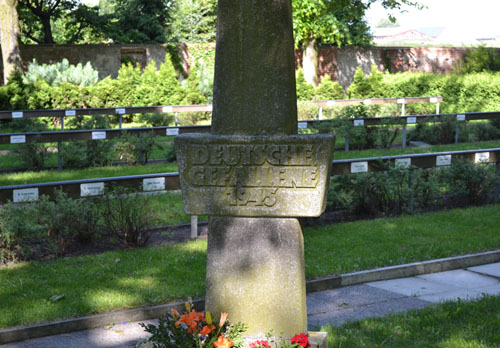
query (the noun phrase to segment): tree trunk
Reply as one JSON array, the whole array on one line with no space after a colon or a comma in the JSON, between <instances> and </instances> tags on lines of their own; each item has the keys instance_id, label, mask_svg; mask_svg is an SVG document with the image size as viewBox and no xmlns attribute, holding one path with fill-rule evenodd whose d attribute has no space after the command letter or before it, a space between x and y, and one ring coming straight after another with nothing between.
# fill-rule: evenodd
<instances>
[{"instance_id":1,"label":"tree trunk","mask_svg":"<svg viewBox=\"0 0 500 348\"><path fill-rule=\"evenodd\" d=\"M44 39L43 43L50 44L54 43L53 34L52 35L51 24L50 19L51 19L50 15L45 15L40 17L42 24L44 35Z\"/></svg>"},{"instance_id":2,"label":"tree trunk","mask_svg":"<svg viewBox=\"0 0 500 348\"><path fill-rule=\"evenodd\" d=\"M312 38L304 42L303 57L303 69L305 80L310 84L314 86L318 86L318 51L316 43L316 39Z\"/></svg>"},{"instance_id":3,"label":"tree trunk","mask_svg":"<svg viewBox=\"0 0 500 348\"><path fill-rule=\"evenodd\" d=\"M3 64L3 69L4 83L6 84L9 78L15 70L20 70L22 66L22 62L19 45L20 34L19 19L18 20L17 6L18 0L0 0L0 27L1 45Z\"/></svg>"}]
</instances>

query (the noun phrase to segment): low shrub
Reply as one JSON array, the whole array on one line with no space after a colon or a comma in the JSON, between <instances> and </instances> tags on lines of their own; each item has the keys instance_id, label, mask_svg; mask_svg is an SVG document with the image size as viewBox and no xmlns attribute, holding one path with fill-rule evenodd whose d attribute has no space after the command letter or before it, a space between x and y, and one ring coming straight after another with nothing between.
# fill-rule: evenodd
<instances>
[{"instance_id":1,"label":"low shrub","mask_svg":"<svg viewBox=\"0 0 500 348\"><path fill-rule=\"evenodd\" d=\"M488 203L492 201L492 195L494 184L498 182L498 178L495 173L495 167L487 164L475 164L468 161L458 161L451 166L440 171L441 180L442 184L446 187L447 195L446 195L450 205L460 207Z\"/></svg>"},{"instance_id":2,"label":"low shrub","mask_svg":"<svg viewBox=\"0 0 500 348\"><path fill-rule=\"evenodd\" d=\"M423 141L432 144L447 144L454 143L455 141L457 126L459 130L459 136L458 140L463 142L468 140L469 130L466 126L465 122L457 122L455 115L441 116L438 122L436 121L428 123L417 123L415 127L408 132L408 141Z\"/></svg>"},{"instance_id":3,"label":"low shrub","mask_svg":"<svg viewBox=\"0 0 500 348\"><path fill-rule=\"evenodd\" d=\"M47 144L43 143L35 143L31 143L17 144L12 148L12 152L14 156L17 160L21 162L23 167L29 170L36 171L40 171L45 167L45 163L48 157L49 153L49 148Z\"/></svg>"},{"instance_id":4,"label":"low shrub","mask_svg":"<svg viewBox=\"0 0 500 348\"><path fill-rule=\"evenodd\" d=\"M146 194L141 194L120 188L116 188L103 195L100 201L100 206L102 213L101 217L107 232L115 237L127 247L134 246L143 246L148 240L150 235L149 228L154 225L157 218L156 213L151 207L151 196Z\"/></svg>"},{"instance_id":5,"label":"low shrub","mask_svg":"<svg viewBox=\"0 0 500 348\"><path fill-rule=\"evenodd\" d=\"M459 161L448 167L440 168L439 170L405 169L391 167L381 162L375 165L385 171L337 176L331 178L327 199L327 206L329 210L346 209L356 214L363 215L394 214L432 210L438 208L450 208L470 205L487 204L493 202L495 185L499 184L499 178L495 171L495 167L490 165Z\"/></svg>"},{"instance_id":6,"label":"low shrub","mask_svg":"<svg viewBox=\"0 0 500 348\"><path fill-rule=\"evenodd\" d=\"M147 164L150 156L154 148L157 147L162 148L161 145L156 143L156 138L153 132L149 133L141 133L137 135L132 135L124 132L115 146L115 150L117 153L120 160L124 161L128 164Z\"/></svg>"},{"instance_id":7,"label":"low shrub","mask_svg":"<svg viewBox=\"0 0 500 348\"><path fill-rule=\"evenodd\" d=\"M50 201L48 196L42 195L38 201L33 203L8 203L0 209L0 261L4 262L13 260L26 259L37 259L43 257L64 255L68 246L75 242L88 242L98 235L98 213L92 201L85 199L72 199L60 191L56 191L55 201Z\"/></svg>"},{"instance_id":8,"label":"low shrub","mask_svg":"<svg viewBox=\"0 0 500 348\"><path fill-rule=\"evenodd\" d=\"M472 130L471 131L478 140L481 141L495 140L500 138L500 129L494 126L493 124L489 123L479 123L472 126L468 126L472 128Z\"/></svg>"}]
</instances>

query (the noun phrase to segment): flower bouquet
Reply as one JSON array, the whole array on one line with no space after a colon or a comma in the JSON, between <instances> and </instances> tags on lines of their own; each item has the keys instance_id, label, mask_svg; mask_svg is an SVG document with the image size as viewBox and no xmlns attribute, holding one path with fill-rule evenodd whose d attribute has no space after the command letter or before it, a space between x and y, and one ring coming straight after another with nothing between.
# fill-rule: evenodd
<instances>
[{"instance_id":1,"label":"flower bouquet","mask_svg":"<svg viewBox=\"0 0 500 348\"><path fill-rule=\"evenodd\" d=\"M223 312L220 316L218 323L214 322L210 312L203 313L195 311L189 302L186 302L186 312L181 316L175 308L169 313L159 319L159 325L148 324L140 323L151 336L147 341L154 348L243 348L243 341L242 334L246 329L246 325L239 322L233 325L229 323L227 318L228 314Z\"/></svg>"}]
</instances>

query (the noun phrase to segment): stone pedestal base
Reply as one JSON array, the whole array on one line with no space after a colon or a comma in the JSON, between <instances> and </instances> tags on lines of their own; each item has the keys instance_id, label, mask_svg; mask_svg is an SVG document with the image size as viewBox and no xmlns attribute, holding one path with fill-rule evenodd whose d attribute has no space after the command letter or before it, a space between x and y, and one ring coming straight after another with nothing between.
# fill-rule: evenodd
<instances>
[{"instance_id":1,"label":"stone pedestal base","mask_svg":"<svg viewBox=\"0 0 500 348\"><path fill-rule=\"evenodd\" d=\"M248 330L245 334L251 336L262 336L272 327L275 333L283 332L286 338L302 332L307 333L306 290L305 281L303 235L298 220L293 218L264 218L210 217L208 234L206 308L217 317L222 312L228 312L230 322L235 323L239 321L248 324Z\"/></svg>"}]
</instances>

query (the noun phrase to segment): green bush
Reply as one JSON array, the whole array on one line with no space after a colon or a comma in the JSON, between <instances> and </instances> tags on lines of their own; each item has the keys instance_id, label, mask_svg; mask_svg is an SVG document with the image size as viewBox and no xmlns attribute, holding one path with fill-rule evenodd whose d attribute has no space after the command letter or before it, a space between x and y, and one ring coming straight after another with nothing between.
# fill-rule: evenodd
<instances>
[{"instance_id":1,"label":"green bush","mask_svg":"<svg viewBox=\"0 0 500 348\"><path fill-rule=\"evenodd\" d=\"M468 140L469 129L466 126L465 122L458 122L455 115L449 116L441 116L438 122L436 121L428 123L418 123L413 129L408 132L408 141L423 141L432 144L448 144L456 142L455 141L457 125L459 130L459 136L458 140L462 142Z\"/></svg>"},{"instance_id":2,"label":"green bush","mask_svg":"<svg viewBox=\"0 0 500 348\"><path fill-rule=\"evenodd\" d=\"M42 170L44 167L49 154L49 148L47 144L43 143L27 143L23 144L17 144L13 147L12 152L15 158L20 162L21 162L23 167L29 170L38 171Z\"/></svg>"},{"instance_id":3,"label":"green bush","mask_svg":"<svg viewBox=\"0 0 500 348\"><path fill-rule=\"evenodd\" d=\"M447 197L451 205L460 207L464 206L482 204L491 202L492 193L495 182L498 182L495 172L495 167L487 164L475 164L468 161L458 161L448 168L446 168L440 172L442 181L447 187Z\"/></svg>"},{"instance_id":4,"label":"green bush","mask_svg":"<svg viewBox=\"0 0 500 348\"><path fill-rule=\"evenodd\" d=\"M500 56L496 48L488 47L482 45L476 48L468 50L465 55L463 61L458 61L455 67L455 71L458 73L466 74L482 72L487 71L500 71Z\"/></svg>"},{"instance_id":5,"label":"green bush","mask_svg":"<svg viewBox=\"0 0 500 348\"><path fill-rule=\"evenodd\" d=\"M325 100L344 99L344 90L337 81L332 81L330 75L325 75L321 80L319 86L315 89L315 93L314 100Z\"/></svg>"},{"instance_id":6,"label":"green bush","mask_svg":"<svg viewBox=\"0 0 500 348\"><path fill-rule=\"evenodd\" d=\"M447 208L492 203L495 185L499 183L499 178L495 171L495 167L490 165L460 161L439 170L427 169L408 169L390 167L387 163L378 162L371 165L378 167L380 171L376 172L336 176L331 178L327 199L327 206L328 210L346 209L356 214L363 215L395 214L433 210L437 208Z\"/></svg>"},{"instance_id":7,"label":"green bush","mask_svg":"<svg viewBox=\"0 0 500 348\"><path fill-rule=\"evenodd\" d=\"M128 164L147 164L154 147L162 148L155 140L156 138L153 132L149 133L142 133L138 135L132 135L124 132L115 146L115 150L117 153L120 160L124 161Z\"/></svg>"},{"instance_id":8,"label":"green bush","mask_svg":"<svg viewBox=\"0 0 500 348\"><path fill-rule=\"evenodd\" d=\"M173 123L174 123L175 119L174 115L170 113L154 112L155 113L140 114L138 118L139 121L148 125L155 127L160 126L168 126Z\"/></svg>"},{"instance_id":9,"label":"green bush","mask_svg":"<svg viewBox=\"0 0 500 348\"><path fill-rule=\"evenodd\" d=\"M384 74L378 71L377 67L374 65L371 66L371 74L366 77L361 67L358 66L355 72L354 76L354 80L347 90L347 95L351 98L380 98L385 96L387 87L384 78Z\"/></svg>"},{"instance_id":10,"label":"green bush","mask_svg":"<svg viewBox=\"0 0 500 348\"><path fill-rule=\"evenodd\" d=\"M157 212L151 209L151 196L134 192L120 188L109 191L101 198L100 205L102 212L101 217L107 232L114 236L126 246L142 246L148 241L150 234L149 230L154 224L157 219Z\"/></svg>"},{"instance_id":11,"label":"green bush","mask_svg":"<svg viewBox=\"0 0 500 348\"><path fill-rule=\"evenodd\" d=\"M300 101L309 101L314 99L315 93L315 89L313 85L307 83L305 79L304 74L302 69L298 69L296 72L296 86L297 100Z\"/></svg>"},{"instance_id":12,"label":"green bush","mask_svg":"<svg viewBox=\"0 0 500 348\"><path fill-rule=\"evenodd\" d=\"M93 68L90 62L88 62L83 66L80 62L76 66L70 64L65 57L62 61L54 64L38 64L35 59L29 64L26 72L23 77L24 84L28 85L33 84L42 79L46 81L49 85L56 86L60 85L62 83L68 83L80 86L86 86L95 85L98 80L98 71Z\"/></svg>"},{"instance_id":13,"label":"green bush","mask_svg":"<svg viewBox=\"0 0 500 348\"><path fill-rule=\"evenodd\" d=\"M492 124L490 123L479 123L468 127L472 127L472 131L477 138L478 140L482 141L495 140L500 138L500 129L499 129Z\"/></svg>"},{"instance_id":14,"label":"green bush","mask_svg":"<svg viewBox=\"0 0 500 348\"><path fill-rule=\"evenodd\" d=\"M48 196L42 195L37 203L6 203L0 211L0 261L38 259L42 257L61 256L66 252L68 246L75 242L88 242L98 235L97 225L98 219L98 211L91 200L77 200L69 198L60 191L56 191L55 202L50 202Z\"/></svg>"}]
</instances>

